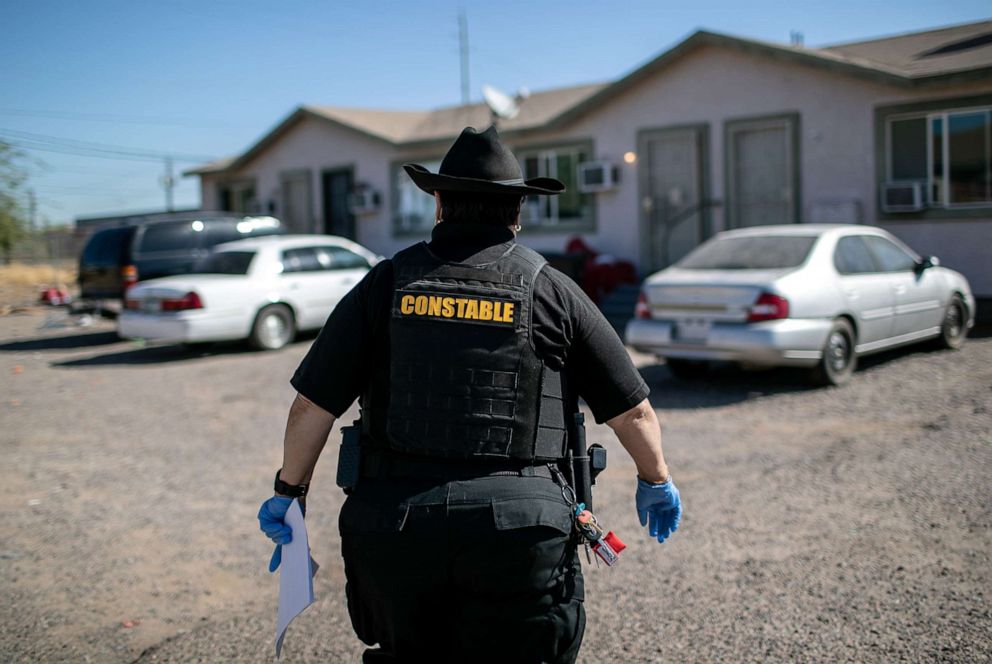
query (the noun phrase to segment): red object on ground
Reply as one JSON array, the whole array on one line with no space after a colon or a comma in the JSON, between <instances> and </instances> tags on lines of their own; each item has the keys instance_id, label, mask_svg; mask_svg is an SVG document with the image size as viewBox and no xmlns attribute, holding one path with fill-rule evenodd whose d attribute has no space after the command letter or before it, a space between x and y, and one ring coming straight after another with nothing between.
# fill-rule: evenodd
<instances>
[{"instance_id":1,"label":"red object on ground","mask_svg":"<svg viewBox=\"0 0 992 664\"><path fill-rule=\"evenodd\" d=\"M66 288L45 287L42 290L40 297L40 301L53 305L60 305L68 302L69 296Z\"/></svg>"}]
</instances>

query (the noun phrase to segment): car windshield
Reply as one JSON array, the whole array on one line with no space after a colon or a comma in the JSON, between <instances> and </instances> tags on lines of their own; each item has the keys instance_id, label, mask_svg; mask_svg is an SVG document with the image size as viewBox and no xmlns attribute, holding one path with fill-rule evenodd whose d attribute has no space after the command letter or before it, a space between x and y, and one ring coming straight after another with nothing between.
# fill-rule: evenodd
<instances>
[{"instance_id":1,"label":"car windshield","mask_svg":"<svg viewBox=\"0 0 992 664\"><path fill-rule=\"evenodd\" d=\"M727 237L715 239L702 245L679 262L676 266L683 269L706 269L731 270L792 268L801 264L806 258L817 236L793 236L771 235L761 236Z\"/></svg>"},{"instance_id":2,"label":"car windshield","mask_svg":"<svg viewBox=\"0 0 992 664\"><path fill-rule=\"evenodd\" d=\"M215 253L205 258L196 266L195 273L213 274L246 275L255 253L250 251L225 251Z\"/></svg>"}]
</instances>

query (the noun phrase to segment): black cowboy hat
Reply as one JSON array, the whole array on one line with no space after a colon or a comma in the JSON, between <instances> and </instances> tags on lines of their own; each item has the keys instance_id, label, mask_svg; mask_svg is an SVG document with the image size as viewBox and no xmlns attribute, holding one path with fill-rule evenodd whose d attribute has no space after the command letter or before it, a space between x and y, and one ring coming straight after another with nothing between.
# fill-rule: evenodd
<instances>
[{"instance_id":1,"label":"black cowboy hat","mask_svg":"<svg viewBox=\"0 0 992 664\"><path fill-rule=\"evenodd\" d=\"M492 125L482 133L471 127L466 127L452 145L443 159L437 174L418 164L408 163L402 166L416 185L424 191L432 194L436 191L456 191L489 193L557 195L565 191L565 185L557 179L541 177L524 181L518 161L511 151L501 143L496 127Z\"/></svg>"}]
</instances>

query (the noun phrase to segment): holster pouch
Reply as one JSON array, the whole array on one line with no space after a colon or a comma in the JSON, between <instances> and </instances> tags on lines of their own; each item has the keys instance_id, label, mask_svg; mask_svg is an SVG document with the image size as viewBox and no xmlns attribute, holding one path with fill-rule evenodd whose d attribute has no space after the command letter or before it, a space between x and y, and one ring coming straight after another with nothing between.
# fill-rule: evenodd
<instances>
[{"instance_id":1,"label":"holster pouch","mask_svg":"<svg viewBox=\"0 0 992 664\"><path fill-rule=\"evenodd\" d=\"M336 483L346 494L350 494L357 485L361 471L362 452L361 448L362 428L360 420L356 420L351 426L341 428L342 436L342 442L340 448L337 468Z\"/></svg>"}]
</instances>

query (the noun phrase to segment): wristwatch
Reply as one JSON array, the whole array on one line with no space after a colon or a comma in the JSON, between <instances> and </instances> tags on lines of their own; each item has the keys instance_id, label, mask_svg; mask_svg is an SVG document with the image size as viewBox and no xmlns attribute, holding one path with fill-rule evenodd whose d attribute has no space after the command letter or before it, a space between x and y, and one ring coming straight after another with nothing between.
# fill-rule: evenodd
<instances>
[{"instance_id":1,"label":"wristwatch","mask_svg":"<svg viewBox=\"0 0 992 664\"><path fill-rule=\"evenodd\" d=\"M302 498L307 495L309 484L305 484L291 485L280 479L281 468L277 470L274 482L274 491L279 494L297 498Z\"/></svg>"}]
</instances>

